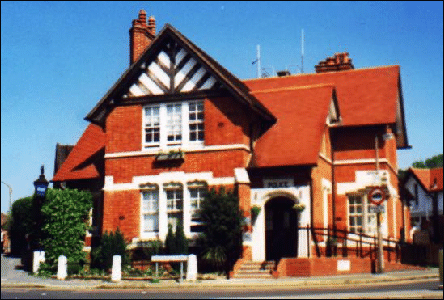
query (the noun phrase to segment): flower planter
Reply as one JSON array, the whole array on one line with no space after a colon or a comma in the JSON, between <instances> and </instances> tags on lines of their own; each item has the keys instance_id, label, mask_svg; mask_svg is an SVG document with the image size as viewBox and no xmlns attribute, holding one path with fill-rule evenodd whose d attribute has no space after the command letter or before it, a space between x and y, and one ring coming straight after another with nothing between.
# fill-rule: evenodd
<instances>
[{"instance_id":1,"label":"flower planter","mask_svg":"<svg viewBox=\"0 0 444 300\"><path fill-rule=\"evenodd\" d=\"M160 153L155 156L156 161L168 161L183 160L184 158L184 153L182 152L171 152L169 153Z\"/></svg>"}]
</instances>

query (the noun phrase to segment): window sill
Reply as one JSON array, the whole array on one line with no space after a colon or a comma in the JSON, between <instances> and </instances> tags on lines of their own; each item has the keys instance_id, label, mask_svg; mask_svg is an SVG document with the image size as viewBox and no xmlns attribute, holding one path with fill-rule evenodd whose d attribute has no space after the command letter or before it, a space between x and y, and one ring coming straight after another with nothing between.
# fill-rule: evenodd
<instances>
[{"instance_id":1,"label":"window sill","mask_svg":"<svg viewBox=\"0 0 444 300\"><path fill-rule=\"evenodd\" d=\"M155 156L155 160L158 161L171 161L184 160L184 152L180 151L178 152L164 153L160 153Z\"/></svg>"}]
</instances>

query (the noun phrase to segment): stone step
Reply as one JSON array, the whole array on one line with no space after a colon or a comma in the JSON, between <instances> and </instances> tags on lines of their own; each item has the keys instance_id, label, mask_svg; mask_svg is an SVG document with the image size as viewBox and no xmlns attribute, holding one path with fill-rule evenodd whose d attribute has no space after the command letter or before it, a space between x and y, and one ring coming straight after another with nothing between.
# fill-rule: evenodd
<instances>
[{"instance_id":1,"label":"stone step","mask_svg":"<svg viewBox=\"0 0 444 300\"><path fill-rule=\"evenodd\" d=\"M237 279L273 279L274 277L270 274L237 274L232 278Z\"/></svg>"},{"instance_id":2,"label":"stone step","mask_svg":"<svg viewBox=\"0 0 444 300\"><path fill-rule=\"evenodd\" d=\"M271 265L266 266L256 265L244 265L239 269L245 269L262 270L272 270L276 267Z\"/></svg>"},{"instance_id":3,"label":"stone step","mask_svg":"<svg viewBox=\"0 0 444 300\"><path fill-rule=\"evenodd\" d=\"M261 262L245 261L235 274L233 278L254 279L273 279L272 272L275 268L276 264L275 262Z\"/></svg>"},{"instance_id":4,"label":"stone step","mask_svg":"<svg viewBox=\"0 0 444 300\"><path fill-rule=\"evenodd\" d=\"M241 269L237 272L240 273L261 273L270 274L273 270L269 269L271 270L263 269Z\"/></svg>"}]
</instances>

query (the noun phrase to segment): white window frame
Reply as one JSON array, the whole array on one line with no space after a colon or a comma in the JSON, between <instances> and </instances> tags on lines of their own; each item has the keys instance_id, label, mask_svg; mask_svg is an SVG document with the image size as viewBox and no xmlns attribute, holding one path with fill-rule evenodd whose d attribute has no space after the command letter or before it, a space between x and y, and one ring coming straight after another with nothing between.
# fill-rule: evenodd
<instances>
[{"instance_id":1,"label":"white window frame","mask_svg":"<svg viewBox=\"0 0 444 300\"><path fill-rule=\"evenodd\" d=\"M167 214L168 224L172 224L171 220L173 216L179 215L185 232L184 213L184 201L185 203L184 194L184 188L182 184L168 184L163 186L164 196L166 200ZM168 198L169 192L174 192L174 198ZM173 232L175 234L178 223L175 223L173 227ZM178 208L178 201L181 201L181 207ZM181 193L181 198L176 194L179 192ZM172 207L168 204L172 203Z\"/></svg>"},{"instance_id":2,"label":"white window frame","mask_svg":"<svg viewBox=\"0 0 444 300\"><path fill-rule=\"evenodd\" d=\"M143 106L142 127L142 150L146 150L156 148L165 149L182 147L186 148L189 147L194 148L203 146L205 138L205 119L204 100L191 100L193 101L188 101L165 103L161 103L151 104ZM158 108L159 114L158 113L159 121L159 142L147 142L146 139L147 122L151 120L146 115L146 110L152 108ZM169 141L168 137L171 126L168 110L169 107L179 107L180 115L175 117L176 123L174 123L176 131L179 126L180 128L180 139ZM204 127L199 131L203 131L203 140L191 141L190 138L190 126L193 125ZM202 107L203 115L203 119L190 120L190 104Z\"/></svg>"},{"instance_id":3,"label":"white window frame","mask_svg":"<svg viewBox=\"0 0 444 300\"><path fill-rule=\"evenodd\" d=\"M142 140L143 138L144 147L150 147L159 146L160 144L160 131L161 127L160 120L160 107L157 103L157 105L153 105L145 106L143 109L143 123L142 125L143 129ZM148 128L153 128L154 132L156 127L157 129L158 128L159 141L155 141L147 142L146 139L147 132L146 132ZM157 118L158 118L157 127L155 120L155 116L153 116L153 112L156 107L158 112ZM146 113L149 109L151 112L149 117L148 118ZM153 137L156 133L150 133Z\"/></svg>"},{"instance_id":4,"label":"white window frame","mask_svg":"<svg viewBox=\"0 0 444 300\"><path fill-rule=\"evenodd\" d=\"M372 204L368 199L367 195L363 194L351 194L347 196L347 213L348 217L347 219L349 231L352 232L352 227L358 228L352 233L359 233L359 226L362 230L362 233L370 235L377 235L377 214L371 211L376 205ZM357 197L361 198L361 212L356 212L358 211L351 212L351 208L350 199L353 197ZM351 226L350 218L355 217L359 217L360 215L362 222L361 226L355 225ZM386 210L386 203L383 204L385 212ZM354 204L355 208L358 207Z\"/></svg>"},{"instance_id":5,"label":"white window frame","mask_svg":"<svg viewBox=\"0 0 444 300\"><path fill-rule=\"evenodd\" d=\"M150 238L157 237L159 233L160 224L159 221L159 207L160 201L159 196L159 190L156 186L148 189L142 189L141 192L141 236ZM157 219L157 226L155 226L154 230L146 230L145 216L151 216ZM145 198L145 196L148 192L150 195L148 199Z\"/></svg>"},{"instance_id":6,"label":"white window frame","mask_svg":"<svg viewBox=\"0 0 444 300\"><path fill-rule=\"evenodd\" d=\"M189 134L188 138L191 144L192 143L203 143L205 139L205 133L204 122L205 118L204 109L204 105L203 101L191 101L188 103L189 111L188 115L189 119L188 123L189 129ZM191 136L193 132L196 134L196 140L191 140ZM193 114L196 118L193 120L189 117ZM198 128L196 129L192 130L190 126L195 126ZM202 137L203 138L199 139L199 133L202 132ZM195 106L195 110L191 109L192 106ZM202 117L203 118L198 118L201 113ZM200 130L199 127L200 127L202 128Z\"/></svg>"},{"instance_id":7,"label":"white window frame","mask_svg":"<svg viewBox=\"0 0 444 300\"><path fill-rule=\"evenodd\" d=\"M203 224L202 223L201 221L192 220L194 215L199 213L201 209L200 205L205 198L205 193L207 193L207 189L204 185L200 184L198 185L188 185L189 199L189 205L190 227L190 234L194 235L199 233L192 230L195 226L199 226ZM197 193L196 197L192 197L192 191L196 191ZM193 202L196 202L196 207L193 207Z\"/></svg>"}]
</instances>

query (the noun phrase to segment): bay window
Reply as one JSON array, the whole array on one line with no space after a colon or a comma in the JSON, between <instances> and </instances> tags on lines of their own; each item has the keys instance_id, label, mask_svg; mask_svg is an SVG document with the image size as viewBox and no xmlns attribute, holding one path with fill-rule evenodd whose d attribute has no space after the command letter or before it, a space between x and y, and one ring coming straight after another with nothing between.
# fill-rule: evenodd
<instances>
[{"instance_id":1,"label":"bay window","mask_svg":"<svg viewBox=\"0 0 444 300\"><path fill-rule=\"evenodd\" d=\"M178 103L169 103L151 104L144 107L143 122L143 129L144 133L143 144L144 149L155 147L165 148L171 146L203 145L204 139L204 103L200 100L195 101L186 101Z\"/></svg>"}]
</instances>

